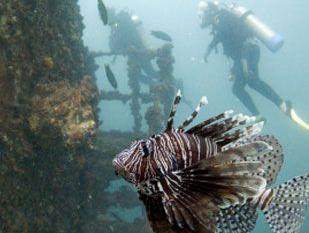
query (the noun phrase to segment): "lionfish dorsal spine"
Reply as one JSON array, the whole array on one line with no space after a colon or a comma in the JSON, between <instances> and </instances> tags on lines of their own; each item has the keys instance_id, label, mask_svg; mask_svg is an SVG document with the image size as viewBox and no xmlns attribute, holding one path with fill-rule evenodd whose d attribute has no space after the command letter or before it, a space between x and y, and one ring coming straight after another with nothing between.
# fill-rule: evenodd
<instances>
[{"instance_id":1,"label":"lionfish dorsal spine","mask_svg":"<svg viewBox=\"0 0 309 233\"><path fill-rule=\"evenodd\" d=\"M181 92L182 91L178 90L176 95L174 99L172 108L168 118L166 127L165 131L168 132L166 131L171 131L173 128L174 117L176 114L178 105L179 105L181 98Z\"/></svg>"},{"instance_id":2,"label":"lionfish dorsal spine","mask_svg":"<svg viewBox=\"0 0 309 233\"><path fill-rule=\"evenodd\" d=\"M177 129L181 131L185 129L184 128L191 124L191 123L197 116L201 109L201 107L208 104L208 101L206 96L203 96L200 100L197 106L193 112L191 114Z\"/></svg>"}]
</instances>

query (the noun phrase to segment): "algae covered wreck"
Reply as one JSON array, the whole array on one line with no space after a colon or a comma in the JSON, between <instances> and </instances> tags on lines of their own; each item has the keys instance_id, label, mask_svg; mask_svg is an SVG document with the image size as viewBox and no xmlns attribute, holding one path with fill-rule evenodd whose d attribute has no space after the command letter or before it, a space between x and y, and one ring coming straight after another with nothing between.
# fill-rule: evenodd
<instances>
[{"instance_id":1,"label":"algae covered wreck","mask_svg":"<svg viewBox=\"0 0 309 233\"><path fill-rule=\"evenodd\" d=\"M77 0L9 0L0 2L0 229L0 233L61 232L120 232L131 225L112 216L106 211L116 203L105 190L114 178L110 162L119 147L131 139L132 135L115 134L110 137L98 132L98 109L99 93L96 86L94 73L97 67L82 41L83 25ZM120 144L106 144L105 138L117 138ZM123 205L134 205L133 201L125 201ZM144 225L144 221L137 220L139 225ZM101 147L96 147L98 141ZM137 232L132 226L132 231Z\"/></svg>"}]
</instances>

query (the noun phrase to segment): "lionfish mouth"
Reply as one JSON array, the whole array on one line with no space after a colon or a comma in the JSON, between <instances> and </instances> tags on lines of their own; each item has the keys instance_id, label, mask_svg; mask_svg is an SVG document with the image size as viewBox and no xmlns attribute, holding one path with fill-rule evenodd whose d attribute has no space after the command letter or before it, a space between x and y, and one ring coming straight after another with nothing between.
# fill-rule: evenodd
<instances>
[{"instance_id":1,"label":"lionfish mouth","mask_svg":"<svg viewBox=\"0 0 309 233\"><path fill-rule=\"evenodd\" d=\"M120 164L118 159L116 158L114 158L112 163L115 171L115 174L118 175L120 174L120 170L122 170L122 168L121 164Z\"/></svg>"},{"instance_id":2,"label":"lionfish mouth","mask_svg":"<svg viewBox=\"0 0 309 233\"><path fill-rule=\"evenodd\" d=\"M115 158L113 161L113 166L115 171L115 175L119 175L123 177L124 179L130 183L136 184L135 183L135 178L134 174L126 172L121 162L118 158Z\"/></svg>"}]
</instances>

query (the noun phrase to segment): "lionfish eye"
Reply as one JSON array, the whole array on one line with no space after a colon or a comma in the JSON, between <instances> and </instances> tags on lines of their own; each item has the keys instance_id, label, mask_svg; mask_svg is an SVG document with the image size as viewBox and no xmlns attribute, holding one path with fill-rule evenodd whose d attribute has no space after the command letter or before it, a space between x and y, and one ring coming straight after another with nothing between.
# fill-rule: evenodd
<instances>
[{"instance_id":1,"label":"lionfish eye","mask_svg":"<svg viewBox=\"0 0 309 233\"><path fill-rule=\"evenodd\" d=\"M143 157L145 157L149 156L149 150L145 142L142 142L141 147L142 145Z\"/></svg>"}]
</instances>

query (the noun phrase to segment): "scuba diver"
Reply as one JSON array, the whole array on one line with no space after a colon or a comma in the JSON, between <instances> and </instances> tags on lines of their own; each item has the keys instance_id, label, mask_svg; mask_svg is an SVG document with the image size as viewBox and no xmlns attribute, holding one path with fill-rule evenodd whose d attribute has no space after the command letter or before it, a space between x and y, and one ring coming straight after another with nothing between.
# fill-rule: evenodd
<instances>
[{"instance_id":1,"label":"scuba diver","mask_svg":"<svg viewBox=\"0 0 309 233\"><path fill-rule=\"evenodd\" d=\"M112 54L116 56L119 55L128 56L128 60L134 60L138 64L145 76L141 76L141 81L146 82L146 83L157 78L158 77L158 73L154 68L151 62L156 56L156 52L148 48L145 44L143 36L144 34L141 27L142 23L140 19L137 15L132 15L128 12L124 10L116 13L114 9L108 9L109 17L110 19L109 23L111 30L109 38L109 46Z\"/></svg>"},{"instance_id":2,"label":"scuba diver","mask_svg":"<svg viewBox=\"0 0 309 233\"><path fill-rule=\"evenodd\" d=\"M212 32L213 38L207 49L204 57L205 63L213 50L217 50L217 45L221 43L223 48L223 54L233 61L233 66L231 70L231 78L234 82L232 90L234 94L252 114L258 116L257 119L264 120L248 92L244 89L247 85L258 92L272 102L283 112L290 117L292 113L292 105L290 101L285 101L264 81L260 77L258 67L260 56L260 49L254 40L258 39L264 43L271 51L275 52L280 49L283 44L283 38L272 30L258 19L252 12L243 7L234 5L230 6L226 6L215 1L201 1L199 4L199 13L201 20L201 28L211 28Z\"/></svg>"}]
</instances>

